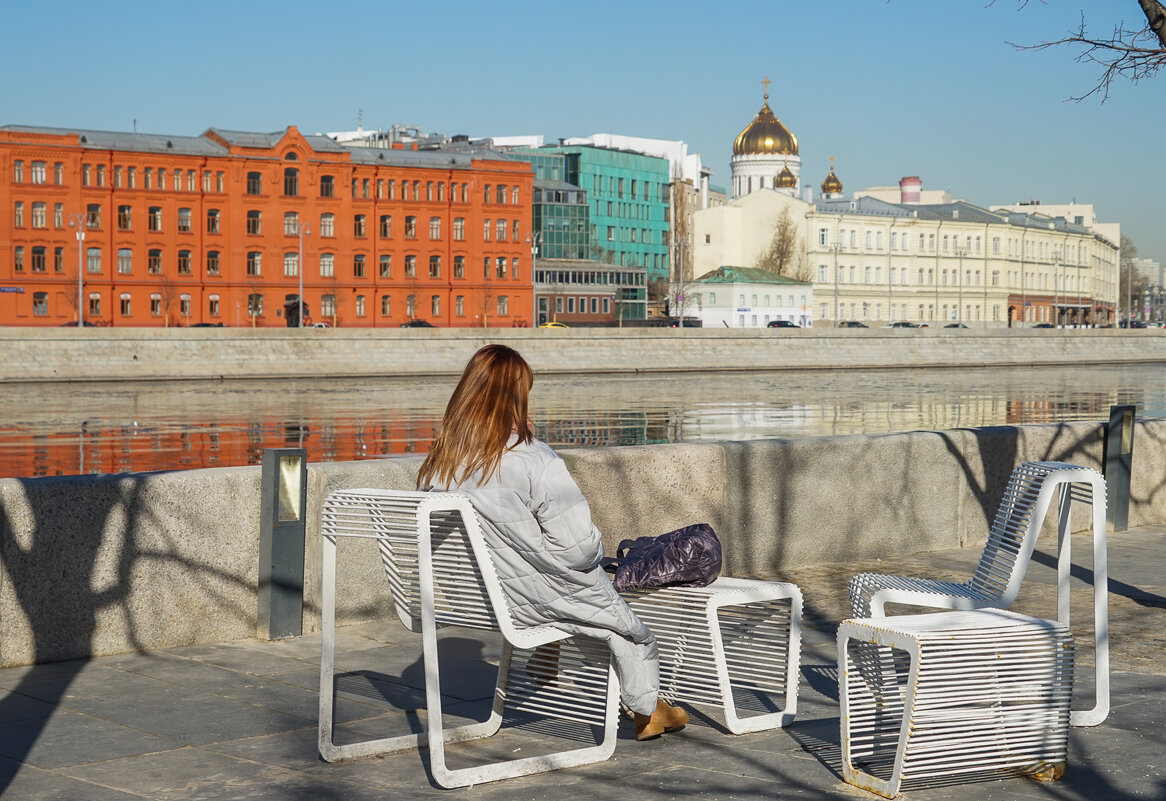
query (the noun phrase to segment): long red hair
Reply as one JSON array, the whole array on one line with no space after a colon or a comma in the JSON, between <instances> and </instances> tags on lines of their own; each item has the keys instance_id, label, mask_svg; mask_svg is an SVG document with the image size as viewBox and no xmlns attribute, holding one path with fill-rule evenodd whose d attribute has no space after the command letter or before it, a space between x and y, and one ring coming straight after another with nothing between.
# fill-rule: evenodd
<instances>
[{"instance_id":1,"label":"long red hair","mask_svg":"<svg viewBox=\"0 0 1166 801\"><path fill-rule=\"evenodd\" d=\"M488 480L497 470L511 435L516 432L519 444L534 439L528 417L528 396L533 383L533 371L518 352L503 345L491 344L480 348L469 361L447 405L442 425L418 474L417 486L421 488L436 485L454 487L480 471L482 481Z\"/></svg>"}]
</instances>

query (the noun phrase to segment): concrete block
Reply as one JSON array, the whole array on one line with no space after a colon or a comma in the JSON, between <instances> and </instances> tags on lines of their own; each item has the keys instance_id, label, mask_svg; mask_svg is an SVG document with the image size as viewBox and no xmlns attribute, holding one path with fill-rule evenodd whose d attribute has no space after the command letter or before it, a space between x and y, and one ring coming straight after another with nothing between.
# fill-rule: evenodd
<instances>
[{"instance_id":1,"label":"concrete block","mask_svg":"<svg viewBox=\"0 0 1166 801\"><path fill-rule=\"evenodd\" d=\"M45 662L145 648L160 648L253 636L258 555L259 468L247 467L117 476L0 480L0 532L3 536L3 584L0 588L0 666Z\"/></svg>"},{"instance_id":2,"label":"concrete block","mask_svg":"<svg viewBox=\"0 0 1166 801\"><path fill-rule=\"evenodd\" d=\"M670 445L620 447L597 449L563 449L560 454L591 507L593 521L603 534L605 553L613 556L621 540L661 534L693 523L708 522L719 535L725 530L723 474L723 453L717 444L674 444Z\"/></svg>"}]
</instances>

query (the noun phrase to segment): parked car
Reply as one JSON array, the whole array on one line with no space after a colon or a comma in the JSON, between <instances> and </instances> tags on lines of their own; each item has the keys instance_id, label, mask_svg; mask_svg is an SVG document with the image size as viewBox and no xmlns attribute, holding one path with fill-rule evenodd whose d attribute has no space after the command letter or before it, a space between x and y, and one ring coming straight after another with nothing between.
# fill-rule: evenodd
<instances>
[{"instance_id":1,"label":"parked car","mask_svg":"<svg viewBox=\"0 0 1166 801\"><path fill-rule=\"evenodd\" d=\"M324 322L316 322L309 327L316 329L326 329L331 327L330 323Z\"/></svg>"},{"instance_id":2,"label":"parked car","mask_svg":"<svg viewBox=\"0 0 1166 801\"><path fill-rule=\"evenodd\" d=\"M791 320L772 320L767 325L768 328L801 328Z\"/></svg>"},{"instance_id":3,"label":"parked car","mask_svg":"<svg viewBox=\"0 0 1166 801\"><path fill-rule=\"evenodd\" d=\"M859 321L849 320L844 321L840 321L837 327L846 328L868 328L867 325Z\"/></svg>"},{"instance_id":4,"label":"parked car","mask_svg":"<svg viewBox=\"0 0 1166 801\"><path fill-rule=\"evenodd\" d=\"M204 322L198 322L200 323L195 323L190 326L192 328L196 328L223 327L223 322L216 323Z\"/></svg>"},{"instance_id":5,"label":"parked car","mask_svg":"<svg viewBox=\"0 0 1166 801\"><path fill-rule=\"evenodd\" d=\"M543 323L538 326L540 328L568 328L569 326L564 323L556 321L548 321Z\"/></svg>"},{"instance_id":6,"label":"parked car","mask_svg":"<svg viewBox=\"0 0 1166 801\"><path fill-rule=\"evenodd\" d=\"M400 327L405 328L434 328L433 324L427 321L419 319L415 319L401 324Z\"/></svg>"},{"instance_id":7,"label":"parked car","mask_svg":"<svg viewBox=\"0 0 1166 801\"><path fill-rule=\"evenodd\" d=\"M77 327L78 324L77 321L71 321L62 323L60 327ZM87 320L83 321L83 327L96 327L95 324Z\"/></svg>"},{"instance_id":8,"label":"parked car","mask_svg":"<svg viewBox=\"0 0 1166 801\"><path fill-rule=\"evenodd\" d=\"M953 328L966 329L969 327L962 323L949 323L944 326L944 328Z\"/></svg>"},{"instance_id":9,"label":"parked car","mask_svg":"<svg viewBox=\"0 0 1166 801\"><path fill-rule=\"evenodd\" d=\"M892 323L886 327L895 328L916 328L921 327L914 323L907 321L900 321Z\"/></svg>"},{"instance_id":10,"label":"parked car","mask_svg":"<svg viewBox=\"0 0 1166 801\"><path fill-rule=\"evenodd\" d=\"M1056 327L1054 324L1045 322L1047 323L1038 323L1032 326L1033 328L1038 329L1052 329Z\"/></svg>"}]
</instances>

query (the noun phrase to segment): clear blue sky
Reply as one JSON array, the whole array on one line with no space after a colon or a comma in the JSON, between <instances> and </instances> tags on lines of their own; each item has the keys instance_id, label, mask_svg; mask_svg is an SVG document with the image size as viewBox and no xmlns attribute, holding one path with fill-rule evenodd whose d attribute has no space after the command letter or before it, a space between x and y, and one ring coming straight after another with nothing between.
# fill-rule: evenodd
<instances>
[{"instance_id":1,"label":"clear blue sky","mask_svg":"<svg viewBox=\"0 0 1166 801\"><path fill-rule=\"evenodd\" d=\"M1166 223L1161 196L1165 169L1156 148L1166 131L1166 74L1138 85L1115 84L1108 101L1065 102L1092 87L1099 70L1074 62L1075 51L1018 52L1008 45L1058 37L1078 24L1082 11L1092 31L1106 34L1118 22L1143 25L1135 0L1081 0L1076 4L979 0L839 0L835 2L595 2L587 3L483 2L401 3L354 0L340 4L263 0L95 3L0 0L0 123L133 130L196 136L210 126L272 132L292 123L308 133L355 128L359 110L367 129L402 123L445 134L579 136L600 132L685 140L715 172L714 182L727 187L732 140L760 108L763 76L772 77L771 108L800 139L803 182L820 183L833 154L847 192L917 174L929 189L943 188L980 206L1028 200L1093 203L1104 222L1120 222L1144 256L1166 263Z\"/></svg>"}]
</instances>

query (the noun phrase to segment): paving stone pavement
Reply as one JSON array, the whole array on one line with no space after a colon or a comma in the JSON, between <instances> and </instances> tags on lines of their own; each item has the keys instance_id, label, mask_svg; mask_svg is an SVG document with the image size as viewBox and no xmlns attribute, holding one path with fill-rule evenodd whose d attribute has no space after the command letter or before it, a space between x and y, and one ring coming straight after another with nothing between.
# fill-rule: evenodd
<instances>
[{"instance_id":1,"label":"paving stone pavement","mask_svg":"<svg viewBox=\"0 0 1166 801\"><path fill-rule=\"evenodd\" d=\"M316 742L319 635L271 643L249 640L0 670L0 798L22 801L103 801L115 799L301 801L448 798L542 800L560 796L617 801L683 798L724 799L877 798L841 781L834 628L846 614L845 584L851 574L864 570L960 579L968 577L979 550L924 553L900 561L823 565L790 571L779 578L797 582L805 594L806 614L797 720L788 728L736 737L728 734L698 708L686 729L643 744L635 741L629 721L623 721L614 757L602 763L456 790L443 790L432 784L424 750L329 765L318 758ZM925 789L907 793L909 799L1166 799L1166 670L1161 659L1166 638L1166 525L1111 535L1109 549L1112 712L1101 726L1071 730L1068 771L1059 782L1041 783L1021 778ZM387 621L346 627L337 634L338 738L365 738L421 729L424 722L420 638ZM449 629L440 641L447 714L457 718L481 715L488 707L500 645L471 631ZM1078 644L1078 709L1090 705L1092 661L1091 605L1089 543L1084 537L1074 537L1073 622ZM1055 542L1041 540L1015 610L1045 617L1056 616ZM537 747L536 740L508 735L485 747L515 753ZM451 747L451 759L468 753L477 743Z\"/></svg>"}]
</instances>

